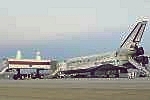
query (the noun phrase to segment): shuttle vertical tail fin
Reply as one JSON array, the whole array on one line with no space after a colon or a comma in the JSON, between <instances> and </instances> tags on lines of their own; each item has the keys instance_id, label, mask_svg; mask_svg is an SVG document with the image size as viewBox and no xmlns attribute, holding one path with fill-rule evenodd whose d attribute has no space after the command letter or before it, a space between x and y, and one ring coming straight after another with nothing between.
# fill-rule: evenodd
<instances>
[{"instance_id":1,"label":"shuttle vertical tail fin","mask_svg":"<svg viewBox=\"0 0 150 100\"><path fill-rule=\"evenodd\" d=\"M143 33L145 29L147 22L148 21L140 21L142 22L138 22L135 27L124 41L121 45L120 48L130 48L131 46L135 46L139 44L139 42L140 42L143 35Z\"/></svg>"}]
</instances>

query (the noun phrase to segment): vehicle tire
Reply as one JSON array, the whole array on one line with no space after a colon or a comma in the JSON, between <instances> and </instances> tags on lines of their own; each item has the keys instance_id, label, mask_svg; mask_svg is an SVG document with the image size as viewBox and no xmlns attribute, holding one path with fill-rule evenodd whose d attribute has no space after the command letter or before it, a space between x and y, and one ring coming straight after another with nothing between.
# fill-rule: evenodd
<instances>
[{"instance_id":1,"label":"vehicle tire","mask_svg":"<svg viewBox=\"0 0 150 100\"><path fill-rule=\"evenodd\" d=\"M36 77L35 76L31 76L32 79L36 79Z\"/></svg>"},{"instance_id":2,"label":"vehicle tire","mask_svg":"<svg viewBox=\"0 0 150 100\"><path fill-rule=\"evenodd\" d=\"M44 79L44 75L40 75L39 79Z\"/></svg>"},{"instance_id":3,"label":"vehicle tire","mask_svg":"<svg viewBox=\"0 0 150 100\"><path fill-rule=\"evenodd\" d=\"M106 78L110 78L108 74L107 73Z\"/></svg>"},{"instance_id":4,"label":"vehicle tire","mask_svg":"<svg viewBox=\"0 0 150 100\"><path fill-rule=\"evenodd\" d=\"M18 75L14 75L13 78L14 80L18 80Z\"/></svg>"}]
</instances>

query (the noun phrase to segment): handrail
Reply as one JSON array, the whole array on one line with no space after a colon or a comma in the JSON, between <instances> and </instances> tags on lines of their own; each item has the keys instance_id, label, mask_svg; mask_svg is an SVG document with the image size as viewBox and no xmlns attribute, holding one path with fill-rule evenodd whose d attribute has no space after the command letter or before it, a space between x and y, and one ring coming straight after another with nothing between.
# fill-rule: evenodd
<instances>
[{"instance_id":1,"label":"handrail","mask_svg":"<svg viewBox=\"0 0 150 100\"><path fill-rule=\"evenodd\" d=\"M141 71L142 71L147 75L149 75L150 73L149 71L145 69L145 67L136 62L134 59L130 57L129 60L129 62L135 66L135 67Z\"/></svg>"}]
</instances>

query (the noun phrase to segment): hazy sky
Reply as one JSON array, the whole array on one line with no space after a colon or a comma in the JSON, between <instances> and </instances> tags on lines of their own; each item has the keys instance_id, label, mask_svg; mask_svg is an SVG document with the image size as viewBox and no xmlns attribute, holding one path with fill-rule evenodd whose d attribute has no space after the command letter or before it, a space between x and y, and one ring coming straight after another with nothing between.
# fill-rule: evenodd
<instances>
[{"instance_id":1,"label":"hazy sky","mask_svg":"<svg viewBox=\"0 0 150 100\"><path fill-rule=\"evenodd\" d=\"M43 56L50 57L62 58L99 53L108 51L112 51L118 48L120 44L120 42L129 32L138 19L144 16L150 18L150 0L112 0L114 1L109 0L0 0L0 46L1 44L0 56L6 56L10 57L15 56L16 50L20 49L25 57L30 58L34 56L36 50L39 50ZM142 43L146 50L150 50L149 40L150 38L149 28L147 28L143 38ZM150 27L150 25L147 26Z\"/></svg>"}]
</instances>

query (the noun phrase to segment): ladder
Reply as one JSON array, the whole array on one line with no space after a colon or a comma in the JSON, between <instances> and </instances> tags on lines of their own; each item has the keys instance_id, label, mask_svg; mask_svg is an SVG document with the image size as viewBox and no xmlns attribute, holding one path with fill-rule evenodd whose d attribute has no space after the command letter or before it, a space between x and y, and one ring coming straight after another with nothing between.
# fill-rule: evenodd
<instances>
[{"instance_id":1,"label":"ladder","mask_svg":"<svg viewBox=\"0 0 150 100\"><path fill-rule=\"evenodd\" d=\"M135 61L134 59L130 57L129 60L129 62L133 65L138 69L139 69L140 72L142 72L147 76L149 76L150 72L144 67L146 66L143 66Z\"/></svg>"},{"instance_id":2,"label":"ladder","mask_svg":"<svg viewBox=\"0 0 150 100\"><path fill-rule=\"evenodd\" d=\"M51 75L54 76L60 71L58 67Z\"/></svg>"}]
</instances>

